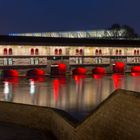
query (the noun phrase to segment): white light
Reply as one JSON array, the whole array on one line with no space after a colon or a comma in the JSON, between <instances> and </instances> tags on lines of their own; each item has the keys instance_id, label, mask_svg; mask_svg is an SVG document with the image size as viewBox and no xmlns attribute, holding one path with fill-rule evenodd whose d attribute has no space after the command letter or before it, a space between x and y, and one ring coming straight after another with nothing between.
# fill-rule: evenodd
<instances>
[{"instance_id":1,"label":"white light","mask_svg":"<svg viewBox=\"0 0 140 140\"><path fill-rule=\"evenodd\" d=\"M8 94L9 92L9 83L8 82L4 82L4 94Z\"/></svg>"},{"instance_id":2,"label":"white light","mask_svg":"<svg viewBox=\"0 0 140 140\"><path fill-rule=\"evenodd\" d=\"M5 81L4 84L4 89L5 101L8 101L8 96L10 92L9 85L9 83Z\"/></svg>"},{"instance_id":3,"label":"white light","mask_svg":"<svg viewBox=\"0 0 140 140\"><path fill-rule=\"evenodd\" d=\"M30 80L30 93L31 95L35 94L35 85L34 81Z\"/></svg>"}]
</instances>

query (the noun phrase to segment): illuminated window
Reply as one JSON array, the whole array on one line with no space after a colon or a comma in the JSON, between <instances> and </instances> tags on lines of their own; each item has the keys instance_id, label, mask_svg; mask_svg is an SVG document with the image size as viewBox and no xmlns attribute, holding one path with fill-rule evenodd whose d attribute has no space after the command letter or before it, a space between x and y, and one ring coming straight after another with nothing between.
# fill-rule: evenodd
<instances>
[{"instance_id":1,"label":"illuminated window","mask_svg":"<svg viewBox=\"0 0 140 140\"><path fill-rule=\"evenodd\" d=\"M4 58L4 62L3 63L4 65L8 65L8 61L7 58Z\"/></svg>"},{"instance_id":2,"label":"illuminated window","mask_svg":"<svg viewBox=\"0 0 140 140\"><path fill-rule=\"evenodd\" d=\"M59 49L59 55L63 54L62 53L62 49Z\"/></svg>"},{"instance_id":3,"label":"illuminated window","mask_svg":"<svg viewBox=\"0 0 140 140\"><path fill-rule=\"evenodd\" d=\"M119 50L119 55L123 54L122 53L122 50Z\"/></svg>"},{"instance_id":4,"label":"illuminated window","mask_svg":"<svg viewBox=\"0 0 140 140\"><path fill-rule=\"evenodd\" d=\"M82 64L83 62L83 60L81 56L79 59L79 64Z\"/></svg>"},{"instance_id":5,"label":"illuminated window","mask_svg":"<svg viewBox=\"0 0 140 140\"><path fill-rule=\"evenodd\" d=\"M80 50L80 55L84 54L83 53L83 50L81 48Z\"/></svg>"},{"instance_id":6,"label":"illuminated window","mask_svg":"<svg viewBox=\"0 0 140 140\"><path fill-rule=\"evenodd\" d=\"M76 49L76 54L80 53L79 52L79 49Z\"/></svg>"},{"instance_id":7,"label":"illuminated window","mask_svg":"<svg viewBox=\"0 0 140 140\"><path fill-rule=\"evenodd\" d=\"M137 50L137 55L139 55L139 50Z\"/></svg>"},{"instance_id":8,"label":"illuminated window","mask_svg":"<svg viewBox=\"0 0 140 140\"><path fill-rule=\"evenodd\" d=\"M58 55L58 49L55 49L55 55Z\"/></svg>"},{"instance_id":9,"label":"illuminated window","mask_svg":"<svg viewBox=\"0 0 140 140\"><path fill-rule=\"evenodd\" d=\"M37 58L36 57L34 62L36 66L37 65L39 64L39 59Z\"/></svg>"},{"instance_id":10,"label":"illuminated window","mask_svg":"<svg viewBox=\"0 0 140 140\"><path fill-rule=\"evenodd\" d=\"M39 50L37 49L35 49L35 55L39 55Z\"/></svg>"},{"instance_id":11,"label":"illuminated window","mask_svg":"<svg viewBox=\"0 0 140 140\"><path fill-rule=\"evenodd\" d=\"M118 55L118 50L116 50L116 55Z\"/></svg>"},{"instance_id":12,"label":"illuminated window","mask_svg":"<svg viewBox=\"0 0 140 140\"><path fill-rule=\"evenodd\" d=\"M100 56L102 54L102 50L100 48L99 52Z\"/></svg>"},{"instance_id":13,"label":"illuminated window","mask_svg":"<svg viewBox=\"0 0 140 140\"><path fill-rule=\"evenodd\" d=\"M134 51L134 55L136 55L137 51L135 49Z\"/></svg>"},{"instance_id":14,"label":"illuminated window","mask_svg":"<svg viewBox=\"0 0 140 140\"><path fill-rule=\"evenodd\" d=\"M12 58L9 58L8 61L9 65L12 65L13 63L13 62Z\"/></svg>"},{"instance_id":15,"label":"illuminated window","mask_svg":"<svg viewBox=\"0 0 140 140\"><path fill-rule=\"evenodd\" d=\"M12 55L12 48L9 48L9 55Z\"/></svg>"},{"instance_id":16,"label":"illuminated window","mask_svg":"<svg viewBox=\"0 0 140 140\"><path fill-rule=\"evenodd\" d=\"M98 49L96 49L95 54L98 55Z\"/></svg>"},{"instance_id":17,"label":"illuminated window","mask_svg":"<svg viewBox=\"0 0 140 140\"><path fill-rule=\"evenodd\" d=\"M7 55L7 48L4 48L3 53L5 55Z\"/></svg>"},{"instance_id":18,"label":"illuminated window","mask_svg":"<svg viewBox=\"0 0 140 140\"><path fill-rule=\"evenodd\" d=\"M34 65L34 58L31 58L30 60L30 64L33 65Z\"/></svg>"},{"instance_id":19,"label":"illuminated window","mask_svg":"<svg viewBox=\"0 0 140 140\"><path fill-rule=\"evenodd\" d=\"M34 50L35 49L31 48L31 53L30 51L31 55L34 55Z\"/></svg>"}]
</instances>

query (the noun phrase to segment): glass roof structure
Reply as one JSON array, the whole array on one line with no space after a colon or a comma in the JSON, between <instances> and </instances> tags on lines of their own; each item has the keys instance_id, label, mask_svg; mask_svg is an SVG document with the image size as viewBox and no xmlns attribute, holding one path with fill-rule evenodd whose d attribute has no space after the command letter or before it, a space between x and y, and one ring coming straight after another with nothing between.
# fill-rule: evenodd
<instances>
[{"instance_id":1,"label":"glass roof structure","mask_svg":"<svg viewBox=\"0 0 140 140\"><path fill-rule=\"evenodd\" d=\"M56 37L60 38L58 37L63 38L98 38L111 37L113 36L113 32L110 30L92 30L94 31L90 30L92 31L71 31L65 32L67 31L61 32L51 32L35 33L12 33L8 35L13 36L26 36L41 37ZM124 30L120 30L119 33L120 38L122 34L123 34Z\"/></svg>"}]
</instances>

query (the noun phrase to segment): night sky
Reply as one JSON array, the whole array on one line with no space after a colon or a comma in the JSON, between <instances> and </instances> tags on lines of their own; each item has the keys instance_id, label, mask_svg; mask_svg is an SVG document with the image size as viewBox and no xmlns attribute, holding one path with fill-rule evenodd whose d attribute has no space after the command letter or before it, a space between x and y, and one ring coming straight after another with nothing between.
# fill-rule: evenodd
<instances>
[{"instance_id":1,"label":"night sky","mask_svg":"<svg viewBox=\"0 0 140 140\"><path fill-rule=\"evenodd\" d=\"M132 26L140 35L140 0L0 0L0 34L16 33L35 32L61 31L87 30L102 29L110 27L113 23L126 24Z\"/></svg>"}]
</instances>

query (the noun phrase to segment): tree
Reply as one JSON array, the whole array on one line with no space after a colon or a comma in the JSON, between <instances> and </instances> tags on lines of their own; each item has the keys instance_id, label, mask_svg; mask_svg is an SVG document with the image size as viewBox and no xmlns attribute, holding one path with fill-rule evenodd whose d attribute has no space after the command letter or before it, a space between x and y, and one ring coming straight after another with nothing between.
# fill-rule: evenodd
<instances>
[{"instance_id":1,"label":"tree","mask_svg":"<svg viewBox=\"0 0 140 140\"><path fill-rule=\"evenodd\" d=\"M126 38L134 38L138 37L138 35L133 28L127 25L123 25L122 28L124 31L122 35L123 36Z\"/></svg>"},{"instance_id":2,"label":"tree","mask_svg":"<svg viewBox=\"0 0 140 140\"><path fill-rule=\"evenodd\" d=\"M116 23L117 24L112 24L110 28L108 29L112 32L109 33L111 33L111 37L115 38L119 38L119 34L121 27L120 25Z\"/></svg>"},{"instance_id":3,"label":"tree","mask_svg":"<svg viewBox=\"0 0 140 140\"><path fill-rule=\"evenodd\" d=\"M109 35L113 38L134 38L138 37L138 35L133 28L128 25L122 25L122 26L118 24L111 24L113 25L109 28L110 32L111 35Z\"/></svg>"},{"instance_id":4,"label":"tree","mask_svg":"<svg viewBox=\"0 0 140 140\"><path fill-rule=\"evenodd\" d=\"M112 30L120 30L121 26L117 23L114 24L113 23L109 29Z\"/></svg>"}]
</instances>

